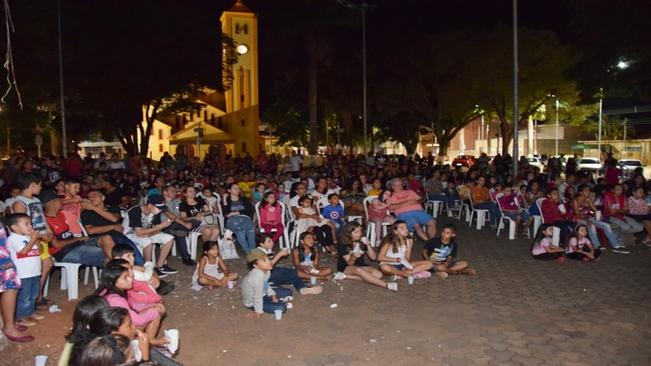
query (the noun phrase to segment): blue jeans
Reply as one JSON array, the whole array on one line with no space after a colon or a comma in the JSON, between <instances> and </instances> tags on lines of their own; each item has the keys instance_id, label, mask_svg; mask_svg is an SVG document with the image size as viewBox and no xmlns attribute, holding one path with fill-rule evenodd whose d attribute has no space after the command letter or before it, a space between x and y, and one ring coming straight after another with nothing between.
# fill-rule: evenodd
<instances>
[{"instance_id":1,"label":"blue jeans","mask_svg":"<svg viewBox=\"0 0 651 366\"><path fill-rule=\"evenodd\" d=\"M231 230L236 236L238 244L242 247L243 250L247 253L256 248L255 234L252 221L249 217L240 215L238 216L233 216L228 218L225 225L227 229Z\"/></svg>"},{"instance_id":2,"label":"blue jeans","mask_svg":"<svg viewBox=\"0 0 651 366\"><path fill-rule=\"evenodd\" d=\"M88 266L99 267L104 267L105 256L104 252L99 245L99 237L95 237L87 240L82 244L72 249L61 258L56 260L60 262L77 263Z\"/></svg>"},{"instance_id":3,"label":"blue jeans","mask_svg":"<svg viewBox=\"0 0 651 366\"><path fill-rule=\"evenodd\" d=\"M589 221L593 225L588 225L588 234L593 245L597 250L601 245L597 234L596 227L598 227L603 230L610 244L613 248L617 248L622 246L619 240L612 230L611 226L608 223L591 218Z\"/></svg>"},{"instance_id":4,"label":"blue jeans","mask_svg":"<svg viewBox=\"0 0 651 366\"><path fill-rule=\"evenodd\" d=\"M272 302L272 298L269 296L263 296L263 311L267 313L273 313L277 310L282 310L283 314L287 309L286 304L280 301L276 302L277 303ZM279 288L274 288L277 298L280 299L291 295L292 294L291 290L281 287L277 287Z\"/></svg>"},{"instance_id":5,"label":"blue jeans","mask_svg":"<svg viewBox=\"0 0 651 366\"><path fill-rule=\"evenodd\" d=\"M295 269L291 268L279 267L275 267L271 270L271 274L269 279L269 283L273 285L274 290L283 285L292 285L299 291L306 286L302 279L298 275Z\"/></svg>"},{"instance_id":6,"label":"blue jeans","mask_svg":"<svg viewBox=\"0 0 651 366\"><path fill-rule=\"evenodd\" d=\"M35 306L36 298L38 297L40 288L40 276L33 276L35 277L21 278L21 288L18 293L17 298L15 319L18 320L31 316L35 310Z\"/></svg>"},{"instance_id":7,"label":"blue jeans","mask_svg":"<svg viewBox=\"0 0 651 366\"><path fill-rule=\"evenodd\" d=\"M138 248L135 243L129 239L123 233L112 232L108 235L110 235L116 245L126 245L132 248L134 252L134 264L141 266L144 264L144 259L141 252Z\"/></svg>"},{"instance_id":8,"label":"blue jeans","mask_svg":"<svg viewBox=\"0 0 651 366\"><path fill-rule=\"evenodd\" d=\"M490 214L491 224L492 225L497 225L497 221L500 216L500 212L498 206L493 202L487 201L489 202L484 202L475 204L474 203L473 208L477 209L481 209L488 210Z\"/></svg>"}]
</instances>

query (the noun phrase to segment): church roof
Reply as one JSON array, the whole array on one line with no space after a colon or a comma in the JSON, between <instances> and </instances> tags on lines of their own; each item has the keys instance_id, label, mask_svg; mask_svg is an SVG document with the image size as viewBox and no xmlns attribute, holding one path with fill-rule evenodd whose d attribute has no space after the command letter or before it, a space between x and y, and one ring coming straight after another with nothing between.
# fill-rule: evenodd
<instances>
[{"instance_id":1,"label":"church roof","mask_svg":"<svg viewBox=\"0 0 651 366\"><path fill-rule=\"evenodd\" d=\"M234 137L231 135L218 128L206 123L202 123L201 126L204 130L204 137L201 139L203 144L231 143L235 141ZM189 125L182 130L170 136L169 139L170 144L196 143L197 137L197 132L194 130L198 127L199 123L197 122Z\"/></svg>"},{"instance_id":2,"label":"church roof","mask_svg":"<svg viewBox=\"0 0 651 366\"><path fill-rule=\"evenodd\" d=\"M242 0L237 0L236 2L231 9L227 10L230 12L237 12L248 13L252 13L254 12L240 1Z\"/></svg>"}]
</instances>

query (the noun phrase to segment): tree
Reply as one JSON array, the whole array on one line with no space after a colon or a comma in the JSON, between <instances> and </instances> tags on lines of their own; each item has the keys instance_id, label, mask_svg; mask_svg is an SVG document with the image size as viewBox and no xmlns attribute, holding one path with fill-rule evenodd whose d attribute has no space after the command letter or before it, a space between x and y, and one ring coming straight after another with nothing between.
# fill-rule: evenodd
<instances>
[{"instance_id":1,"label":"tree","mask_svg":"<svg viewBox=\"0 0 651 366\"><path fill-rule=\"evenodd\" d=\"M542 106L558 97L562 99L568 99L576 96L576 83L567 77L567 72L576 60L571 50L566 46L562 45L554 33L547 31L540 31L524 28L519 28L519 116L513 118L512 73L512 50L510 41L512 36L511 30L503 26L500 26L493 31L482 35L475 55L481 63L477 65L481 70L487 86L481 90L480 105L496 115L499 121L499 128L503 141L502 151L506 152L513 138L513 121L521 125Z\"/></svg>"}]
</instances>

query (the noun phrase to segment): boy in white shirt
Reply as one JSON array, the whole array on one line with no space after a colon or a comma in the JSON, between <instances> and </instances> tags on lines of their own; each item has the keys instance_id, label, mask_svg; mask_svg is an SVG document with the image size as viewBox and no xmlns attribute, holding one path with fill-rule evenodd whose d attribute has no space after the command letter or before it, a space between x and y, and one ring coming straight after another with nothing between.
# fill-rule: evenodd
<instances>
[{"instance_id":1,"label":"boy in white shirt","mask_svg":"<svg viewBox=\"0 0 651 366\"><path fill-rule=\"evenodd\" d=\"M47 236L37 233L32 227L32 221L30 217L23 213L16 213L7 216L7 225L10 229L11 233L7 240L8 246L19 277L22 285L19 291L16 304L16 324L24 326L33 326L37 324L36 321L45 318L35 312L35 308L36 300L39 295L41 272L41 261L40 256L42 248L39 241Z\"/></svg>"}]
</instances>

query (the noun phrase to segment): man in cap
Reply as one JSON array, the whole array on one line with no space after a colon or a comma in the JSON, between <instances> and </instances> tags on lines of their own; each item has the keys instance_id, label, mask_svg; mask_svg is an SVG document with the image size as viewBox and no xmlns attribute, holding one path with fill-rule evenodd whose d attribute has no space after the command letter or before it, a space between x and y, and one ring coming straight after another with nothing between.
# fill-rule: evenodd
<instances>
[{"instance_id":1,"label":"man in cap","mask_svg":"<svg viewBox=\"0 0 651 366\"><path fill-rule=\"evenodd\" d=\"M170 225L173 221L161 221L161 213L168 210L163 195L155 194L148 197L146 204L132 208L127 212L128 222L128 226L127 237L133 241L143 251L145 261L151 261L153 248L152 244L162 244L160 254L155 265L155 269L160 278L168 275L177 273L178 271L166 265L166 260L170 253L175 237L162 231Z\"/></svg>"}]
</instances>

